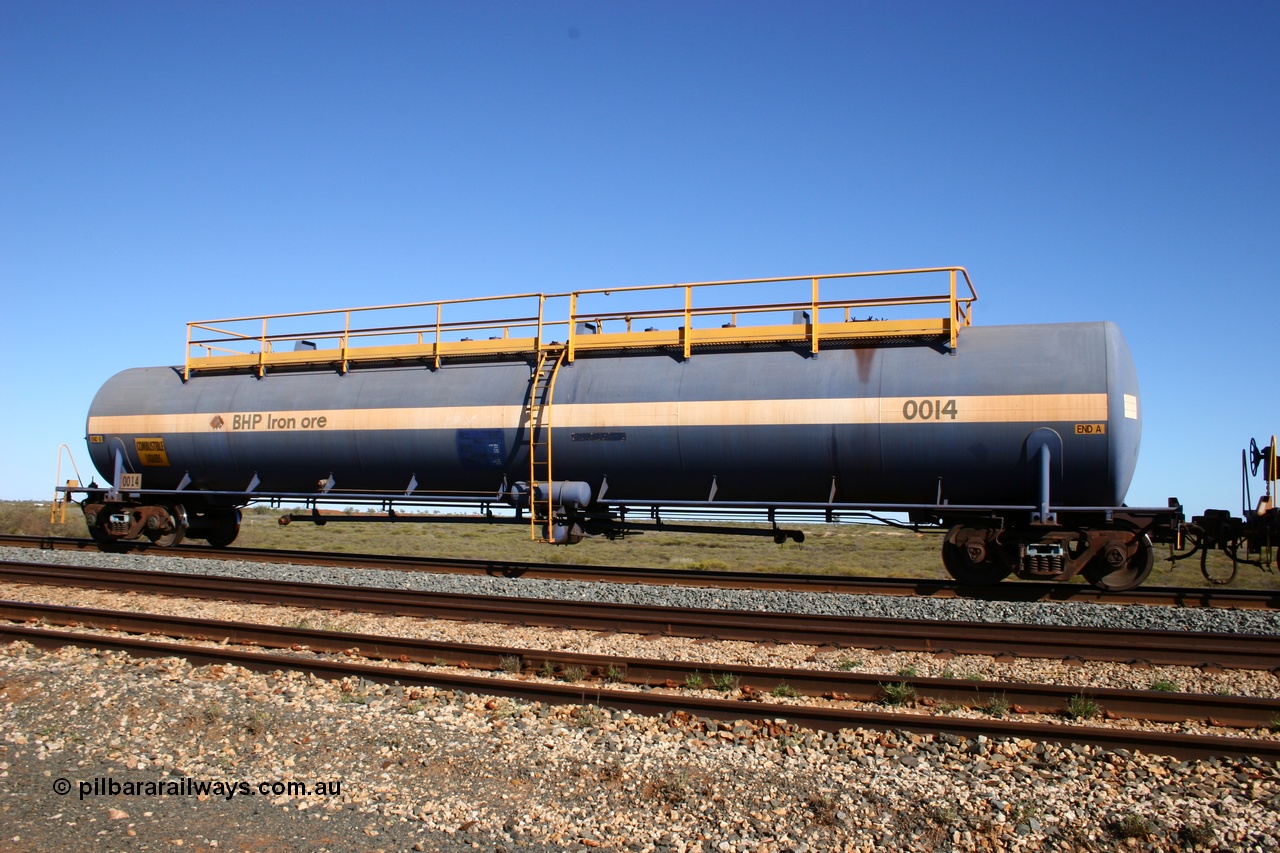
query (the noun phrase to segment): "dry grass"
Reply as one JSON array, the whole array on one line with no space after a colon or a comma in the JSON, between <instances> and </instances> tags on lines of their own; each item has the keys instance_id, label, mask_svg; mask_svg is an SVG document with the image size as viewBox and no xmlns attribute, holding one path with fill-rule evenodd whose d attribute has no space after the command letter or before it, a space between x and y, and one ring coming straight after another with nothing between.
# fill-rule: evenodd
<instances>
[{"instance_id":1,"label":"dry grass","mask_svg":"<svg viewBox=\"0 0 1280 853\"><path fill-rule=\"evenodd\" d=\"M237 545L466 558L721 571L726 570L828 574L888 575L912 577L944 577L938 556L941 540L937 533L917 533L878 526L852 525L804 527L806 542L776 544L768 537L649 532L620 539L590 538L574 546L557 547L531 541L527 525L501 524L414 523L356 524L329 523L322 527L300 521L281 529L275 522L278 511L265 515L247 513Z\"/></svg>"},{"instance_id":2,"label":"dry grass","mask_svg":"<svg viewBox=\"0 0 1280 853\"><path fill-rule=\"evenodd\" d=\"M86 536L83 516L78 506L72 504L66 509L66 524L55 524L50 521L51 508L49 504L18 501L0 501L0 533L10 535L53 536Z\"/></svg>"},{"instance_id":3,"label":"dry grass","mask_svg":"<svg viewBox=\"0 0 1280 853\"><path fill-rule=\"evenodd\" d=\"M802 573L946 579L940 560L941 533L916 532L875 525L804 525L805 543L774 544L771 538L656 532L632 535L620 540L588 539L575 546L558 547L530 541L528 526L507 524L412 523L330 523L322 527L301 521L283 528L276 523L281 511L259 508L246 511L237 546L476 559L571 563L583 565ZM85 536L82 517L74 505L68 510L66 526L49 525L49 506L28 502L0 502L0 533ZM1183 561L1170 570L1158 545L1157 562L1147 585L1206 586L1196 559ZM1242 565L1232 588L1280 588L1278 576ZM1222 573L1229 563L1217 553L1210 558L1210 568Z\"/></svg>"}]
</instances>

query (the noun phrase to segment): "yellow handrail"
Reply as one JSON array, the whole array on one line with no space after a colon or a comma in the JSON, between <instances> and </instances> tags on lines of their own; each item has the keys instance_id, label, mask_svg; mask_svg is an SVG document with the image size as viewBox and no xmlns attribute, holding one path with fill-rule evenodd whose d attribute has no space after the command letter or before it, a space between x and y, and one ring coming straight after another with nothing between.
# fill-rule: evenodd
<instances>
[{"instance_id":1,"label":"yellow handrail","mask_svg":"<svg viewBox=\"0 0 1280 853\"><path fill-rule=\"evenodd\" d=\"M568 364L583 347L677 346L688 359L695 345L789 340L806 342L814 354L825 340L875 336L874 322L851 320L851 309L899 309L913 306L946 305L945 315L934 320L885 325L883 335L943 335L955 349L960 328L972 323L972 304L979 298L966 269L958 266L585 289L559 293L527 293L237 317L187 323L184 379L194 371L253 367L260 375L277 364L335 363L344 372L352 360L414 358L431 360L437 368L442 355L472 355L492 353L537 355L550 331L564 326ZM949 282L945 292L891 296L830 298L832 284L876 277L915 276L946 273ZM785 293L787 286L802 283L808 291L793 298L754 304L705 304L704 294L722 288L774 284ZM680 289L683 305L666 308L582 309L584 298L659 293ZM490 303L516 304L536 300L529 308L504 317L445 320L446 308L457 318L459 308ZM434 321L362 325L356 318L378 312L425 310L434 312ZM807 311L808 321L739 327L739 317ZM679 321L680 329L654 337L632 332L632 319ZM333 348L284 351L278 344L303 341L332 343ZM305 332L281 330L289 321L316 317L318 328ZM722 328L694 328L697 319L718 316L731 318ZM567 313L548 319L547 301L567 300ZM577 332L581 322L591 322L599 339L592 341ZM622 324L625 332L605 335L605 322ZM824 322L823 313L838 310L842 323ZM487 335L491 340L474 340L466 335ZM968 295L959 289L961 276ZM253 323L253 330L235 327Z\"/></svg>"}]
</instances>

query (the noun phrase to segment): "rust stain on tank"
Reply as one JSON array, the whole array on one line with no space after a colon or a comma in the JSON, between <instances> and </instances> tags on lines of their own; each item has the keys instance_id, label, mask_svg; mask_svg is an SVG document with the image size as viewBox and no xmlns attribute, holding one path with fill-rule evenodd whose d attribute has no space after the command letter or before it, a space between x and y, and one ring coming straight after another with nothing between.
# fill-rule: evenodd
<instances>
[{"instance_id":1,"label":"rust stain on tank","mask_svg":"<svg viewBox=\"0 0 1280 853\"><path fill-rule=\"evenodd\" d=\"M857 367L859 381L865 384L869 381L878 350L870 347L861 347L854 350Z\"/></svg>"}]
</instances>

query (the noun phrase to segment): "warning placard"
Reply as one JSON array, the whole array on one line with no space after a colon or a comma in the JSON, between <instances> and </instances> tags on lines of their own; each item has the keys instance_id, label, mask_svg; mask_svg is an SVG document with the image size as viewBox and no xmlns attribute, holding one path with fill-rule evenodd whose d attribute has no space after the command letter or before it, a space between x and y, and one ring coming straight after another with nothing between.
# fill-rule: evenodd
<instances>
[{"instance_id":1,"label":"warning placard","mask_svg":"<svg viewBox=\"0 0 1280 853\"><path fill-rule=\"evenodd\" d=\"M135 438L135 445L141 465L154 467L163 466L167 467L170 463L168 459L163 438Z\"/></svg>"}]
</instances>

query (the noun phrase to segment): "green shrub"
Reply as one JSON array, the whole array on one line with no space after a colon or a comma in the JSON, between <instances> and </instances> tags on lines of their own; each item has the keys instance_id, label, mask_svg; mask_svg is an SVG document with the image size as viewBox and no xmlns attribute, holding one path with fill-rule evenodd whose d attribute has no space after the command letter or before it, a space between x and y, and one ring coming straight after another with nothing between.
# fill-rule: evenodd
<instances>
[{"instance_id":1,"label":"green shrub","mask_svg":"<svg viewBox=\"0 0 1280 853\"><path fill-rule=\"evenodd\" d=\"M1073 719L1080 720L1092 719L1100 713L1101 709L1096 702L1082 693L1072 697L1068 700L1066 709L1067 715Z\"/></svg>"},{"instance_id":2,"label":"green shrub","mask_svg":"<svg viewBox=\"0 0 1280 853\"><path fill-rule=\"evenodd\" d=\"M884 695L882 700L885 705L896 706L914 703L917 696L917 690L905 682L900 682L896 684L879 684Z\"/></svg>"}]
</instances>

